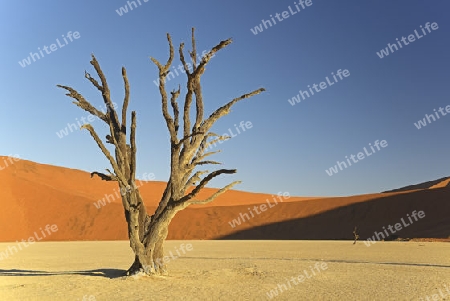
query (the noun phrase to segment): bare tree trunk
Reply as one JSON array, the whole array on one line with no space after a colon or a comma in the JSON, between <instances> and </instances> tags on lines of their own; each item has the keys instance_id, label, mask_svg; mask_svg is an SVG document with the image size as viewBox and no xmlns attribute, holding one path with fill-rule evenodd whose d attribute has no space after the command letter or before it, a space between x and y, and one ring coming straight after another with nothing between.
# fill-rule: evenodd
<instances>
[{"instance_id":1,"label":"bare tree trunk","mask_svg":"<svg viewBox=\"0 0 450 301\"><path fill-rule=\"evenodd\" d=\"M132 244L131 246L136 255L135 260L131 267L127 270L126 275L132 275L141 272L151 275L151 274L166 275L167 273L167 269L164 257L164 251L163 244L167 237L169 225L178 210L173 210L148 225L147 230L144 236L139 236L143 238L141 241L143 248L134 248ZM130 233L138 231L132 227L132 223L128 223L129 227L130 237L134 237L137 233Z\"/></svg>"},{"instance_id":2,"label":"bare tree trunk","mask_svg":"<svg viewBox=\"0 0 450 301\"><path fill-rule=\"evenodd\" d=\"M133 263L130 267L125 274L128 275L133 275L139 273L144 273L149 275L156 274L163 275L167 275L167 268L164 262L164 251L163 244L167 236L168 230L169 229L165 229L165 236L153 231L149 232L149 237L154 238L155 242L148 245L144 248L135 252L135 259ZM160 228L158 226L152 229Z\"/></svg>"}]
</instances>

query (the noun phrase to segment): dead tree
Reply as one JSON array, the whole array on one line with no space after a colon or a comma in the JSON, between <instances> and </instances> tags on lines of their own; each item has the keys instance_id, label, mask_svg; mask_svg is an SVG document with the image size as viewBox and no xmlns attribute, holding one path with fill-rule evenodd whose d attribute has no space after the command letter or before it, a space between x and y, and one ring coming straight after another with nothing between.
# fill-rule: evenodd
<instances>
[{"instance_id":1,"label":"dead tree","mask_svg":"<svg viewBox=\"0 0 450 301\"><path fill-rule=\"evenodd\" d=\"M353 245L354 244L356 244L356 242L359 238L359 234L357 232L357 226L355 226L353 231L354 239Z\"/></svg>"},{"instance_id":2,"label":"dead tree","mask_svg":"<svg viewBox=\"0 0 450 301\"><path fill-rule=\"evenodd\" d=\"M125 192L121 198L127 223L130 245L135 255L134 262L125 275L133 275L139 272L149 274L167 274L166 266L163 260L163 244L168 234L168 226L177 213L192 204L207 204L240 182L236 181L218 190L206 199L195 199L199 192L214 178L223 174L235 174L237 169L218 169L212 172L198 169L205 165L221 163L204 159L217 152L206 152L208 145L231 138L223 135L218 135L210 131L214 123L220 118L229 113L232 106L240 101L265 91L263 87L232 100L214 111L208 118L204 119L204 103L201 85L201 78L210 59L217 52L231 43L231 39L224 40L215 46L198 61L194 33L192 28L192 51L189 52L191 63L187 62L184 55L184 42L179 45L179 57L187 77L186 91L181 109L182 115L177 100L181 92L180 86L170 92L170 99L166 91L165 80L174 59L174 50L171 37L168 33L169 57L166 63L162 64L154 58L150 58L159 70L159 89L162 105L162 111L170 136L171 151L170 164L171 170L169 179L158 206L153 215L148 214L143 200L135 183L136 159L136 112L132 110L129 140L127 142L127 112L130 96L130 90L126 70L122 67L122 72L125 94L120 115L114 108L106 78L96 58L93 54L91 62L101 82L99 82L85 71L85 76L101 93L108 111L104 112L98 110L79 93L69 86L57 85L68 91L66 95L74 99L73 103L82 109L100 118L109 128L109 135L106 135L106 142L114 146L114 157L90 124L81 126L89 131L95 141L112 166L113 171L107 170L107 174L96 172L91 173L91 177L96 175L107 181L117 181L121 191ZM190 118L191 106L195 100L195 118L192 125ZM169 112L169 101L172 111L172 116Z\"/></svg>"}]
</instances>

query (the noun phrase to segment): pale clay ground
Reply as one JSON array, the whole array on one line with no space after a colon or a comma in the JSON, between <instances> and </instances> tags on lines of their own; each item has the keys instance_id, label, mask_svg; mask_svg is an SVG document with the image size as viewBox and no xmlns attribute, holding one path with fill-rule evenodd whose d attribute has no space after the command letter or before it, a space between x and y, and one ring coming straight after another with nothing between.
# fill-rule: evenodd
<instances>
[{"instance_id":1,"label":"pale clay ground","mask_svg":"<svg viewBox=\"0 0 450 301\"><path fill-rule=\"evenodd\" d=\"M276 288L278 284L286 284L291 278L301 275L318 261L327 263L327 268L300 283L291 281L291 287L285 290L271 300L428 300L450 300L446 287L450 288L450 243L388 242L380 242L368 247L361 241L354 245L349 241L167 241L164 252L172 251L175 255L181 244L192 244L192 250L168 263L169 276L148 278L117 278L117 274L128 268L132 261L133 255L127 241L107 242L42 242L31 245L6 259L0 261L0 300L86 300L91 301L134 300L269 300L267 292ZM0 243L0 252L4 251L12 243ZM446 298L432 299L432 295L440 292Z\"/></svg>"}]
</instances>

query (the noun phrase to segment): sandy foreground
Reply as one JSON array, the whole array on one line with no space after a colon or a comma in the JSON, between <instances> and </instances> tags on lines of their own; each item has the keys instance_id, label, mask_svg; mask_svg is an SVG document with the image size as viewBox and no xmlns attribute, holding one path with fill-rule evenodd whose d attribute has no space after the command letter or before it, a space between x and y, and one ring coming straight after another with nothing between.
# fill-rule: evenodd
<instances>
[{"instance_id":1,"label":"sandy foreground","mask_svg":"<svg viewBox=\"0 0 450 301\"><path fill-rule=\"evenodd\" d=\"M104 242L41 242L30 245L0 261L0 300L178 300L400 300L450 300L450 243L402 242L380 242L368 247L361 241L354 245L349 241L167 241L165 248L170 275L165 277L139 278L135 277L125 278L118 276L132 263L133 255L127 241L108 241ZM6 252L13 243L0 243L0 252ZM272 298L267 294L271 292Z\"/></svg>"}]
</instances>

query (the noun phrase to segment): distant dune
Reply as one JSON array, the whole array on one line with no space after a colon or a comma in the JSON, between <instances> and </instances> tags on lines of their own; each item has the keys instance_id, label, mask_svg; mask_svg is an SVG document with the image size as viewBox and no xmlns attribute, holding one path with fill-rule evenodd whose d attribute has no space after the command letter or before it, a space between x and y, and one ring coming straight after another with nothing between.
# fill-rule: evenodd
<instances>
[{"instance_id":1,"label":"distant dune","mask_svg":"<svg viewBox=\"0 0 450 301\"><path fill-rule=\"evenodd\" d=\"M420 189L439 188L447 186L450 180L450 177L444 177L439 179L422 183L407 186L387 191L385 191L382 193L395 192L408 191Z\"/></svg>"},{"instance_id":2,"label":"distant dune","mask_svg":"<svg viewBox=\"0 0 450 301\"><path fill-rule=\"evenodd\" d=\"M342 197L314 198L308 197L293 197L275 203L273 195L246 192L234 190L223 194L216 201L205 206L192 206L178 214L170 225L169 239L349 239L353 239L352 229L357 225L361 239L373 236L375 231L381 232L384 228L399 222L414 211L424 211L426 216L397 232L399 238L450 238L450 190L448 185L450 177L439 180L411 186L415 190ZM97 177L91 178L88 172L21 160L0 171L0 198L2 206L0 213L0 241L14 241L28 238L48 224L56 224L59 230L45 238L45 240L127 240L126 225L123 210L116 183L102 181ZM142 182L140 190L150 214L154 211L165 186L165 182ZM208 188L200 195L201 199L217 190ZM97 203L109 193L109 202L105 199L105 207ZM261 210L262 203L266 205L266 211ZM436 189L419 189L418 187L431 188ZM0 162L6 159L0 156Z\"/></svg>"}]
</instances>

